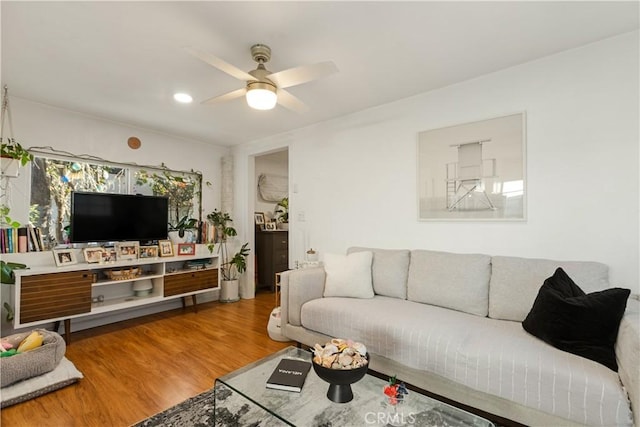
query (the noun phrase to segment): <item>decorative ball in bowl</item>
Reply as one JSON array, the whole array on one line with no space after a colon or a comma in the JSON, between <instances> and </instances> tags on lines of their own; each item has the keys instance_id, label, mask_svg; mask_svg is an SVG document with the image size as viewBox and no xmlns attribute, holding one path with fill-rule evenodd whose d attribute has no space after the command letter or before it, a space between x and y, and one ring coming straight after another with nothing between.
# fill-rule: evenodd
<instances>
[{"instance_id":1,"label":"decorative ball in bowl","mask_svg":"<svg viewBox=\"0 0 640 427\"><path fill-rule=\"evenodd\" d=\"M319 377L330 384L327 395L330 400L337 403L345 403L353 400L353 393L351 388L351 384L355 383L364 377L368 369L369 356L364 345L345 340L334 339L323 347L317 344L314 348L315 355L312 363L314 370Z\"/></svg>"}]
</instances>

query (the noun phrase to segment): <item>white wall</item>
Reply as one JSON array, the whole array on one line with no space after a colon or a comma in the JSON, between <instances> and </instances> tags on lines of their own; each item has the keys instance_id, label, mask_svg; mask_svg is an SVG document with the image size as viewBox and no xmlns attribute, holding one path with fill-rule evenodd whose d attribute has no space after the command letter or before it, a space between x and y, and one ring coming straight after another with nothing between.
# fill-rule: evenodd
<instances>
[{"instance_id":1,"label":"white wall","mask_svg":"<svg viewBox=\"0 0 640 427\"><path fill-rule=\"evenodd\" d=\"M428 93L236 148L236 210L239 221L241 213L251 213L246 194L252 155L289 145L291 196L290 231L291 238L290 264L302 259L305 246L313 246L323 254L329 252L343 253L351 245L393 248L413 248L572 260L592 260L609 264L612 284L639 291L639 181L638 32L633 32ZM527 114L527 220L522 222L417 222L416 189L416 138L421 131L500 116L522 111ZM250 226L252 218L242 218Z\"/></svg>"}]
</instances>

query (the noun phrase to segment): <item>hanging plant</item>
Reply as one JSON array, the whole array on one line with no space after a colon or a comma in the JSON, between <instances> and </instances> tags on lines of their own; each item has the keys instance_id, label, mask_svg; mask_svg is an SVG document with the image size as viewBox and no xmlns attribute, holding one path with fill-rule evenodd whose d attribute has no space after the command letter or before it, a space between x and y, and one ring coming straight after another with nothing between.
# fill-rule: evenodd
<instances>
[{"instance_id":1,"label":"hanging plant","mask_svg":"<svg viewBox=\"0 0 640 427\"><path fill-rule=\"evenodd\" d=\"M4 158L8 158L17 160L20 162L21 166L25 166L28 162L33 161L34 155L24 148L12 138L6 138L6 143L4 138L0 138L1 146L0 156Z\"/></svg>"},{"instance_id":2,"label":"hanging plant","mask_svg":"<svg viewBox=\"0 0 640 427\"><path fill-rule=\"evenodd\" d=\"M13 132L9 105L8 88L5 84L3 91L1 116L0 117L0 158L11 159L6 165L4 159L2 162L2 174L3 180L2 185L2 194L0 194L0 224L14 228L20 227L20 223L14 220L9 216L10 210L9 202L11 197L8 195L9 187L8 182L3 179L18 176L18 166L16 166L14 161L18 161L21 167L34 160L34 155L26 149L12 137L5 137L5 119L7 120L8 134L12 136Z\"/></svg>"},{"instance_id":3,"label":"hanging plant","mask_svg":"<svg viewBox=\"0 0 640 427\"><path fill-rule=\"evenodd\" d=\"M1 146L0 155L1 157L14 159L18 160L22 166L25 166L28 162L33 161L34 157L28 150L24 148L12 137L5 137L5 119L8 121L7 124L9 135L13 136L13 131L11 118L11 114L9 106L8 87L5 85L3 89L2 108L0 120L0 142Z\"/></svg>"}]
</instances>

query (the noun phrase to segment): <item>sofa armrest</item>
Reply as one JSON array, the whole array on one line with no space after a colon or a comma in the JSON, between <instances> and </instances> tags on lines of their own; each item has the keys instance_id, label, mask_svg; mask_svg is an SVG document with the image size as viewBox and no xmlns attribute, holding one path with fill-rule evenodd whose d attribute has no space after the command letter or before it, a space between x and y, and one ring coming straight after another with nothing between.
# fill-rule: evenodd
<instances>
[{"instance_id":1,"label":"sofa armrest","mask_svg":"<svg viewBox=\"0 0 640 427\"><path fill-rule=\"evenodd\" d=\"M324 268L311 268L287 271L281 275L281 318L282 325L291 324L297 326L301 326L301 308L303 304L313 299L322 298L324 289L325 277L326 276Z\"/></svg>"},{"instance_id":2,"label":"sofa armrest","mask_svg":"<svg viewBox=\"0 0 640 427\"><path fill-rule=\"evenodd\" d=\"M640 353L640 301L633 299L628 299L627 308L621 321L615 347L616 356L619 367L618 372L620 379L628 394L635 420L635 426L640 425L640 359L638 356Z\"/></svg>"}]
</instances>

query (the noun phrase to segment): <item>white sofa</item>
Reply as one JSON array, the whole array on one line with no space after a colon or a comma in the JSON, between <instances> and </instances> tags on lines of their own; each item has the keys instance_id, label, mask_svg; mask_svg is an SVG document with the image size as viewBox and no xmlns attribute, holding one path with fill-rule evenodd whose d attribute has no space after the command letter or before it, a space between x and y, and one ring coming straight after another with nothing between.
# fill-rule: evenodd
<instances>
[{"instance_id":1,"label":"white sofa","mask_svg":"<svg viewBox=\"0 0 640 427\"><path fill-rule=\"evenodd\" d=\"M282 333L289 338L310 347L334 337L347 338L364 342L372 355L370 368L387 375L395 375L413 385L477 409L528 425L593 425L616 426L633 425L632 408L640 412L640 337L638 300L629 299L619 330L615 349L619 370L615 372L597 362L559 350L526 332L521 323L530 310L542 283L560 266L587 293L609 288L607 266L593 262L570 262L416 250L394 250L351 248L349 252L369 251L373 252L372 284L375 295L371 298L323 297L327 272L323 267L295 270L283 274L281 281Z\"/></svg>"}]
</instances>

